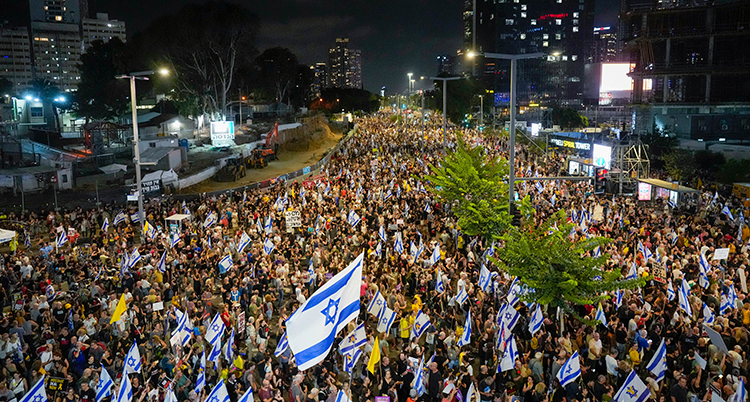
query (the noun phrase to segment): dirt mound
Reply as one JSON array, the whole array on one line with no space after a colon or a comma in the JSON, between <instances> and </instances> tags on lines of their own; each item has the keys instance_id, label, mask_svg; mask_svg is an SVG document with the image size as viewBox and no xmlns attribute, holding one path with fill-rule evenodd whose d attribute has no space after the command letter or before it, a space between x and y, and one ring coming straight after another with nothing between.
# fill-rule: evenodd
<instances>
[{"instance_id":1,"label":"dirt mound","mask_svg":"<svg viewBox=\"0 0 750 402\"><path fill-rule=\"evenodd\" d=\"M320 115L302 119L300 127L284 131L284 142L281 146L282 150L293 152L303 152L318 148L329 140L340 136L332 131L324 117Z\"/></svg>"}]
</instances>

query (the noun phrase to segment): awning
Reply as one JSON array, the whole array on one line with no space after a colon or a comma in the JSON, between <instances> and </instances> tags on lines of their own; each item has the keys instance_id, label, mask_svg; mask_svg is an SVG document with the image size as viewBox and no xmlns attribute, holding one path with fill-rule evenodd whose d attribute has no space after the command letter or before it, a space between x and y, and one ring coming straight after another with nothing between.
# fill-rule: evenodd
<instances>
[{"instance_id":1,"label":"awning","mask_svg":"<svg viewBox=\"0 0 750 402\"><path fill-rule=\"evenodd\" d=\"M10 241L16 236L16 232L11 230L0 229L0 243L2 243Z\"/></svg>"},{"instance_id":2,"label":"awning","mask_svg":"<svg viewBox=\"0 0 750 402\"><path fill-rule=\"evenodd\" d=\"M699 195L700 191L689 187L683 186L673 183L658 179L652 179L638 179L638 181L652 185L658 187L670 190L675 191L682 194L689 193L695 193Z\"/></svg>"},{"instance_id":3,"label":"awning","mask_svg":"<svg viewBox=\"0 0 750 402\"><path fill-rule=\"evenodd\" d=\"M111 164L99 168L99 171L100 170L106 174L114 174L120 171L124 171L125 172L127 171L127 167L126 165L118 164Z\"/></svg>"}]
</instances>

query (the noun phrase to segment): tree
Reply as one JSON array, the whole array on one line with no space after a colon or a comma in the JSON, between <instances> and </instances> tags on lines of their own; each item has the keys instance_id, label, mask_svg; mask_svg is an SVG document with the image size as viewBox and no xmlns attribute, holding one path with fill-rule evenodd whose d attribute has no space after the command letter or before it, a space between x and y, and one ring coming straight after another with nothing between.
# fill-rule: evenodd
<instances>
[{"instance_id":1,"label":"tree","mask_svg":"<svg viewBox=\"0 0 750 402\"><path fill-rule=\"evenodd\" d=\"M267 49L257 57L255 61L260 70L260 85L267 93L273 99L277 102L290 103L290 95L297 84L299 76L299 63L297 58L289 49L281 47L276 47Z\"/></svg>"},{"instance_id":2,"label":"tree","mask_svg":"<svg viewBox=\"0 0 750 402\"><path fill-rule=\"evenodd\" d=\"M630 289L645 284L645 278L637 279L623 280L620 270L605 271L598 269L606 264L609 255L603 252L599 257L590 256L596 247L603 247L612 240L601 237L596 237L574 241L569 234L575 226L566 223L566 214L561 210L530 230L520 230L513 228L504 235L502 247L497 247L491 260L508 274L518 277L520 282L530 290L521 298L529 302L533 302L552 307L559 307L579 320L585 321L571 305L595 305L609 297L605 292L621 289Z\"/></svg>"},{"instance_id":3,"label":"tree","mask_svg":"<svg viewBox=\"0 0 750 402\"><path fill-rule=\"evenodd\" d=\"M222 1L212 1L207 3L187 5L176 14L159 18L135 39L144 66L154 69L166 63L174 73L172 81L174 87L171 93L183 113L197 115L211 115L216 118L225 116L229 93L233 88L237 72L245 69L252 64L255 53L254 41L259 26L257 17L242 6Z\"/></svg>"},{"instance_id":4,"label":"tree","mask_svg":"<svg viewBox=\"0 0 750 402\"><path fill-rule=\"evenodd\" d=\"M583 319L572 307L576 305L594 304L608 297L603 292L619 289L628 289L644 284L645 280L622 280L619 270L608 272L597 269L605 264L608 258L607 252L596 258L589 255L594 248L606 245L609 241L603 238L575 239L568 235L574 227L566 223L564 211L560 211L545 221L531 223L536 213L528 196L517 204L525 219L520 228L512 227L508 201L508 161L500 157L492 156L481 146L471 147L459 136L456 150L448 153L441 162L440 166L431 165L432 175L427 176L429 189L441 202L448 203L457 218L460 229L464 234L480 236L490 241L500 241L492 260L498 267L517 277L522 285L531 290L524 296L525 300L563 309L578 319Z\"/></svg>"},{"instance_id":5,"label":"tree","mask_svg":"<svg viewBox=\"0 0 750 402\"><path fill-rule=\"evenodd\" d=\"M0 96L4 96L6 95L11 96L16 96L15 89L12 82L6 78L2 77L1 79L0 77Z\"/></svg>"},{"instance_id":6,"label":"tree","mask_svg":"<svg viewBox=\"0 0 750 402\"><path fill-rule=\"evenodd\" d=\"M748 160L729 159L726 163L721 166L716 174L716 177L718 181L725 184L729 184L739 182L747 182L750 178L750 161Z\"/></svg>"},{"instance_id":7,"label":"tree","mask_svg":"<svg viewBox=\"0 0 750 402\"><path fill-rule=\"evenodd\" d=\"M554 108L551 115L554 124L559 125L564 129L570 129L583 128L588 126L588 119L572 108Z\"/></svg>"},{"instance_id":8,"label":"tree","mask_svg":"<svg viewBox=\"0 0 750 402\"><path fill-rule=\"evenodd\" d=\"M694 176L696 174L697 168L694 161L693 153L690 151L682 149L674 149L660 157L664 163L664 168L673 180L681 181Z\"/></svg>"},{"instance_id":9,"label":"tree","mask_svg":"<svg viewBox=\"0 0 750 402\"><path fill-rule=\"evenodd\" d=\"M478 235L490 240L500 239L510 226L511 221L508 202L508 184L502 180L508 177L509 169L507 160L499 157L490 157L482 146L471 147L459 136L456 151L448 153L439 166L431 165L432 174L426 177L429 182L427 186L431 193L435 194L441 202L451 205L463 233L471 236Z\"/></svg>"},{"instance_id":10,"label":"tree","mask_svg":"<svg viewBox=\"0 0 750 402\"><path fill-rule=\"evenodd\" d=\"M85 118L87 122L91 120L110 120L115 118L127 111L129 92L128 80L116 80L115 75L129 72L126 64L127 56L125 44L117 38L113 38L106 43L100 40L94 41L90 48L81 57L79 68L81 75L81 80L74 98L73 111L76 116Z\"/></svg>"}]
</instances>

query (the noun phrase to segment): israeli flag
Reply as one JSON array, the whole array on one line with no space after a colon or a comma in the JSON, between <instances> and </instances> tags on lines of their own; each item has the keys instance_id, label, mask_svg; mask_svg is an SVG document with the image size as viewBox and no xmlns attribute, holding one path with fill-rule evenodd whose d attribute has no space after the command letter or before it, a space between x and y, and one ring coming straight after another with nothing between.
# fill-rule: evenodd
<instances>
[{"instance_id":1,"label":"israeli flag","mask_svg":"<svg viewBox=\"0 0 750 402\"><path fill-rule=\"evenodd\" d=\"M273 218L270 216L266 218L264 225L264 230L266 234L270 234L273 232L272 228Z\"/></svg>"},{"instance_id":2,"label":"israeli flag","mask_svg":"<svg viewBox=\"0 0 750 402\"><path fill-rule=\"evenodd\" d=\"M439 244L436 244L433 250L433 252L430 258L430 265L433 265L438 262L441 258L441 254Z\"/></svg>"},{"instance_id":3,"label":"israeli flag","mask_svg":"<svg viewBox=\"0 0 750 402\"><path fill-rule=\"evenodd\" d=\"M620 306L621 308L623 296L623 292L621 289L617 289L615 292L615 298L616 306L619 310Z\"/></svg>"},{"instance_id":4,"label":"israeli flag","mask_svg":"<svg viewBox=\"0 0 750 402\"><path fill-rule=\"evenodd\" d=\"M412 335L411 333L412 338L416 338L419 339L426 329L430 327L431 323L427 314L424 313L419 309L412 328Z\"/></svg>"},{"instance_id":5,"label":"israeli flag","mask_svg":"<svg viewBox=\"0 0 750 402\"><path fill-rule=\"evenodd\" d=\"M512 334L507 342L506 340L506 345L502 359L498 368L498 372L504 372L513 369L515 365L515 361L519 358L519 354L515 338Z\"/></svg>"},{"instance_id":6,"label":"israeli flag","mask_svg":"<svg viewBox=\"0 0 750 402\"><path fill-rule=\"evenodd\" d=\"M122 377L123 377L118 392L116 400L112 402L129 402L132 400L133 392L132 385L129 379L129 377L125 372Z\"/></svg>"},{"instance_id":7,"label":"israeli flag","mask_svg":"<svg viewBox=\"0 0 750 402\"><path fill-rule=\"evenodd\" d=\"M198 374L196 382L195 391L198 395L206 385L206 379L205 375L206 365L206 358L205 347L204 349L201 358L200 362L200 366L198 370Z\"/></svg>"},{"instance_id":8,"label":"israeli flag","mask_svg":"<svg viewBox=\"0 0 750 402\"><path fill-rule=\"evenodd\" d=\"M578 352L576 351L562 366L558 372L556 377L560 382L561 386L565 387L568 384L572 382L581 375L580 365Z\"/></svg>"},{"instance_id":9,"label":"israeli flag","mask_svg":"<svg viewBox=\"0 0 750 402\"><path fill-rule=\"evenodd\" d=\"M259 216L256 220L256 224L257 230L259 234L263 232L263 227L261 223L260 217ZM317 229L316 227L316 231L317 233Z\"/></svg>"},{"instance_id":10,"label":"israeli flag","mask_svg":"<svg viewBox=\"0 0 750 402\"><path fill-rule=\"evenodd\" d=\"M603 311L602 305L603 304L599 303L595 316L595 320L601 322L606 328L607 326L607 322L606 317Z\"/></svg>"},{"instance_id":11,"label":"israeli flag","mask_svg":"<svg viewBox=\"0 0 750 402\"><path fill-rule=\"evenodd\" d=\"M423 356L420 359L420 363L415 374L414 385L412 388L417 391L417 395L421 395L425 393L425 378L424 361Z\"/></svg>"},{"instance_id":12,"label":"israeli flag","mask_svg":"<svg viewBox=\"0 0 750 402\"><path fill-rule=\"evenodd\" d=\"M243 394L237 402L254 402L254 396L252 387L248 387L247 391Z\"/></svg>"},{"instance_id":13,"label":"israeli flag","mask_svg":"<svg viewBox=\"0 0 750 402\"><path fill-rule=\"evenodd\" d=\"M231 332L226 345L225 346L225 359L231 364L233 361L233 351L235 332L233 327L232 332Z\"/></svg>"},{"instance_id":14,"label":"israeli flag","mask_svg":"<svg viewBox=\"0 0 750 402\"><path fill-rule=\"evenodd\" d=\"M175 248L178 243L179 243L180 239L180 238L179 234L174 234L171 240L171 248Z\"/></svg>"},{"instance_id":15,"label":"israeli flag","mask_svg":"<svg viewBox=\"0 0 750 402\"><path fill-rule=\"evenodd\" d=\"M100 402L111 395L111 389L114 384L112 379L105 367L102 364L101 372L99 378L98 385L97 383L95 402Z\"/></svg>"},{"instance_id":16,"label":"israeli flag","mask_svg":"<svg viewBox=\"0 0 750 402\"><path fill-rule=\"evenodd\" d=\"M541 308L538 303L534 312L531 318L529 325L529 330L532 336L542 328L544 317Z\"/></svg>"},{"instance_id":17,"label":"israeli flag","mask_svg":"<svg viewBox=\"0 0 750 402\"><path fill-rule=\"evenodd\" d=\"M352 350L360 347L367 343L367 338L364 326L364 322L359 325L341 341L339 345L339 351L343 354L349 353Z\"/></svg>"},{"instance_id":18,"label":"israeli flag","mask_svg":"<svg viewBox=\"0 0 750 402\"><path fill-rule=\"evenodd\" d=\"M440 293L441 293L445 292L445 288L441 272L438 268L436 276L436 291Z\"/></svg>"},{"instance_id":19,"label":"israeli flag","mask_svg":"<svg viewBox=\"0 0 750 402\"><path fill-rule=\"evenodd\" d=\"M424 210L426 213L430 214L432 211L431 207L429 203L427 203Z\"/></svg>"},{"instance_id":20,"label":"israeli flag","mask_svg":"<svg viewBox=\"0 0 750 402\"><path fill-rule=\"evenodd\" d=\"M668 299L670 302L674 300L676 297L671 278L670 280L669 278L667 289L667 295Z\"/></svg>"},{"instance_id":21,"label":"israeli flag","mask_svg":"<svg viewBox=\"0 0 750 402\"><path fill-rule=\"evenodd\" d=\"M459 291L457 295L455 297L455 301L459 303L461 306L465 302L466 302L468 298L468 294L465 287L462 287Z\"/></svg>"},{"instance_id":22,"label":"israeli flag","mask_svg":"<svg viewBox=\"0 0 750 402\"><path fill-rule=\"evenodd\" d=\"M630 374L625 381L622 386L612 399L612 401L619 402L645 402L650 395L650 392L648 388L638 376L637 376L635 371L631 371Z\"/></svg>"},{"instance_id":23,"label":"israeli flag","mask_svg":"<svg viewBox=\"0 0 750 402\"><path fill-rule=\"evenodd\" d=\"M551 206L554 207L556 202L556 194L553 194L551 198Z\"/></svg>"},{"instance_id":24,"label":"israeli flag","mask_svg":"<svg viewBox=\"0 0 750 402\"><path fill-rule=\"evenodd\" d=\"M251 240L247 234L247 233L243 231L239 242L237 247L237 251L238 253L242 253L245 247L250 244Z\"/></svg>"},{"instance_id":25,"label":"israeli flag","mask_svg":"<svg viewBox=\"0 0 750 402\"><path fill-rule=\"evenodd\" d=\"M221 337L216 337L215 342L211 343L212 348L207 359L207 361L213 362L214 363L214 367L217 367L219 362L219 358L221 354Z\"/></svg>"},{"instance_id":26,"label":"israeli flag","mask_svg":"<svg viewBox=\"0 0 750 402\"><path fill-rule=\"evenodd\" d=\"M186 201L183 200L182 205L182 209L181 207L183 214L191 215L190 214L190 212L188 208L187 209Z\"/></svg>"},{"instance_id":27,"label":"israeli flag","mask_svg":"<svg viewBox=\"0 0 750 402\"><path fill-rule=\"evenodd\" d=\"M205 401L208 402L230 402L230 398L225 384L222 378L216 385L211 392L207 397Z\"/></svg>"},{"instance_id":28,"label":"israeli flag","mask_svg":"<svg viewBox=\"0 0 750 402\"><path fill-rule=\"evenodd\" d=\"M266 255L270 255L273 251L275 247L274 243L269 239L271 238L266 238L266 239L263 245L263 251Z\"/></svg>"},{"instance_id":29,"label":"israeli flag","mask_svg":"<svg viewBox=\"0 0 750 402\"><path fill-rule=\"evenodd\" d=\"M402 254L404 252L404 248L403 243L400 232L397 232L395 241L394 245L394 249L398 254Z\"/></svg>"},{"instance_id":30,"label":"israeli flag","mask_svg":"<svg viewBox=\"0 0 750 402\"><path fill-rule=\"evenodd\" d=\"M417 246L415 245L413 241L411 241L410 244L410 255L414 262L415 261L416 261L418 250Z\"/></svg>"},{"instance_id":31,"label":"israeli flag","mask_svg":"<svg viewBox=\"0 0 750 402\"><path fill-rule=\"evenodd\" d=\"M124 365L124 373L129 374L137 372L137 373L141 373L141 358L139 350L136 342L134 342L125 358Z\"/></svg>"},{"instance_id":32,"label":"israeli flag","mask_svg":"<svg viewBox=\"0 0 750 402\"><path fill-rule=\"evenodd\" d=\"M166 251L164 251L158 264L157 267L158 270L163 273L166 272Z\"/></svg>"},{"instance_id":33,"label":"israeli flag","mask_svg":"<svg viewBox=\"0 0 750 402\"><path fill-rule=\"evenodd\" d=\"M386 304L386 302L384 298L378 290L368 305L367 309L368 313L372 314L376 316L380 316L381 311Z\"/></svg>"},{"instance_id":34,"label":"israeli flag","mask_svg":"<svg viewBox=\"0 0 750 402\"><path fill-rule=\"evenodd\" d=\"M344 365L344 371L348 373L352 373L356 363L363 353L361 349L353 349L343 355Z\"/></svg>"},{"instance_id":35,"label":"israeli flag","mask_svg":"<svg viewBox=\"0 0 750 402\"><path fill-rule=\"evenodd\" d=\"M289 347L286 330L280 339L274 352L274 354L277 358L281 356L288 348Z\"/></svg>"},{"instance_id":36,"label":"israeli flag","mask_svg":"<svg viewBox=\"0 0 750 402\"><path fill-rule=\"evenodd\" d=\"M315 278L315 275L313 258L311 257L309 262L308 271L308 283L310 283L314 282Z\"/></svg>"},{"instance_id":37,"label":"israeli flag","mask_svg":"<svg viewBox=\"0 0 750 402\"><path fill-rule=\"evenodd\" d=\"M637 279L638 278L636 266L635 262L633 262L630 267L630 268L626 277L627 280L633 279Z\"/></svg>"},{"instance_id":38,"label":"israeli flag","mask_svg":"<svg viewBox=\"0 0 750 402\"><path fill-rule=\"evenodd\" d=\"M679 289L678 299L679 307L685 311L688 316L692 316L692 312L691 307L689 301L689 296L690 292L689 287L686 280L683 277L682 283Z\"/></svg>"},{"instance_id":39,"label":"israeli flag","mask_svg":"<svg viewBox=\"0 0 750 402\"><path fill-rule=\"evenodd\" d=\"M305 370L317 364L327 356L332 346L336 336L348 323L356 318L360 309L359 301L364 255L362 252L349 266L337 274L310 297L286 322L289 345L295 357L296 362L300 370Z\"/></svg>"},{"instance_id":40,"label":"israeli flag","mask_svg":"<svg viewBox=\"0 0 750 402\"><path fill-rule=\"evenodd\" d=\"M601 251L600 246L597 246L594 250L593 257L596 258L600 257L601 255ZM657 251L658 253L658 250Z\"/></svg>"},{"instance_id":41,"label":"israeli flag","mask_svg":"<svg viewBox=\"0 0 750 402\"><path fill-rule=\"evenodd\" d=\"M141 257L137 247L136 246L131 254L130 254L127 265L128 268L132 268L140 261Z\"/></svg>"},{"instance_id":42,"label":"israeli flag","mask_svg":"<svg viewBox=\"0 0 750 402\"><path fill-rule=\"evenodd\" d=\"M101 227L101 232L103 233L107 233L109 226L110 226L108 218L105 218L103 223Z\"/></svg>"},{"instance_id":43,"label":"israeli flag","mask_svg":"<svg viewBox=\"0 0 750 402\"><path fill-rule=\"evenodd\" d=\"M471 316L470 309L467 313L467 316L465 324L461 338L457 341L457 347L461 347L470 343L471 331Z\"/></svg>"},{"instance_id":44,"label":"israeli flag","mask_svg":"<svg viewBox=\"0 0 750 402\"><path fill-rule=\"evenodd\" d=\"M709 325L714 323L715 319L715 317L713 311L709 307L704 301L702 311L704 319L704 323Z\"/></svg>"},{"instance_id":45,"label":"israeli flag","mask_svg":"<svg viewBox=\"0 0 750 402\"><path fill-rule=\"evenodd\" d=\"M211 323L208 329L207 329L205 338L208 342L212 344L216 343L217 339L221 338L226 328L225 324L221 318L219 313L217 313Z\"/></svg>"},{"instance_id":46,"label":"israeli flag","mask_svg":"<svg viewBox=\"0 0 750 402\"><path fill-rule=\"evenodd\" d=\"M345 394L343 390L339 390L339 391L334 402L352 402L349 397Z\"/></svg>"},{"instance_id":47,"label":"israeli flag","mask_svg":"<svg viewBox=\"0 0 750 402\"><path fill-rule=\"evenodd\" d=\"M667 368L667 356L665 343L663 338L654 355L646 367L650 371L656 376L656 381L657 383L663 379L664 379Z\"/></svg>"},{"instance_id":48,"label":"israeli flag","mask_svg":"<svg viewBox=\"0 0 750 402\"><path fill-rule=\"evenodd\" d=\"M499 325L503 328L507 329L508 331L512 331L519 320L520 316L518 312L513 306L509 304L505 304L499 312Z\"/></svg>"},{"instance_id":49,"label":"israeli flag","mask_svg":"<svg viewBox=\"0 0 750 402\"><path fill-rule=\"evenodd\" d=\"M727 215L730 221L734 221L734 218L727 204L725 204L721 212L726 215Z\"/></svg>"},{"instance_id":50,"label":"israeli flag","mask_svg":"<svg viewBox=\"0 0 750 402\"><path fill-rule=\"evenodd\" d=\"M521 288L518 282L518 277L515 277L512 282L509 288L508 294L507 294L506 298L510 306L514 306L519 300L519 296L521 295Z\"/></svg>"},{"instance_id":51,"label":"israeli flag","mask_svg":"<svg viewBox=\"0 0 750 402\"><path fill-rule=\"evenodd\" d=\"M182 346L186 346L193 334L193 327L188 315L179 310L175 310L177 318L177 327L172 333L172 338L171 343L175 345L178 341Z\"/></svg>"},{"instance_id":52,"label":"israeli flag","mask_svg":"<svg viewBox=\"0 0 750 402\"><path fill-rule=\"evenodd\" d=\"M217 220L216 215L212 212L214 211L210 211L208 216L206 218L203 223L203 228L207 228L211 226L217 222Z\"/></svg>"},{"instance_id":53,"label":"israeli flag","mask_svg":"<svg viewBox=\"0 0 750 402\"><path fill-rule=\"evenodd\" d=\"M486 293L488 292L491 286L491 275L485 264L482 264L480 272L480 275L478 284L482 291Z\"/></svg>"},{"instance_id":54,"label":"israeli flag","mask_svg":"<svg viewBox=\"0 0 750 402\"><path fill-rule=\"evenodd\" d=\"M707 273L711 271L711 267L705 255L706 254L701 253L699 257L699 261L700 267L703 271L705 273Z\"/></svg>"},{"instance_id":55,"label":"israeli flag","mask_svg":"<svg viewBox=\"0 0 750 402\"><path fill-rule=\"evenodd\" d=\"M218 265L219 265L220 273L222 274L227 272L233 265L233 261L230 254L221 259Z\"/></svg>"},{"instance_id":56,"label":"israeli flag","mask_svg":"<svg viewBox=\"0 0 750 402\"><path fill-rule=\"evenodd\" d=\"M379 315L378 320L377 331L383 333L387 334L395 320L396 314L395 312L386 306L384 306Z\"/></svg>"},{"instance_id":57,"label":"israeli flag","mask_svg":"<svg viewBox=\"0 0 750 402\"><path fill-rule=\"evenodd\" d=\"M56 247L62 247L68 242L68 238L65 230L63 230L58 238L56 243Z\"/></svg>"},{"instance_id":58,"label":"israeli flag","mask_svg":"<svg viewBox=\"0 0 750 402\"><path fill-rule=\"evenodd\" d=\"M356 227L356 226L360 221L361 220L358 214L352 209L348 215L347 221L352 227Z\"/></svg>"},{"instance_id":59,"label":"israeli flag","mask_svg":"<svg viewBox=\"0 0 750 402\"><path fill-rule=\"evenodd\" d=\"M127 217L127 215L122 211L121 211L117 213L113 220L113 224L116 226L120 223L125 221Z\"/></svg>"},{"instance_id":60,"label":"israeli flag","mask_svg":"<svg viewBox=\"0 0 750 402\"><path fill-rule=\"evenodd\" d=\"M147 237L151 240L156 236L157 232L155 228L147 221L144 224L144 231Z\"/></svg>"},{"instance_id":61,"label":"israeli flag","mask_svg":"<svg viewBox=\"0 0 750 402\"><path fill-rule=\"evenodd\" d=\"M738 387L736 392L733 397L732 402L743 402L748 399L747 398L747 393L746 386L742 377L740 377Z\"/></svg>"}]
</instances>

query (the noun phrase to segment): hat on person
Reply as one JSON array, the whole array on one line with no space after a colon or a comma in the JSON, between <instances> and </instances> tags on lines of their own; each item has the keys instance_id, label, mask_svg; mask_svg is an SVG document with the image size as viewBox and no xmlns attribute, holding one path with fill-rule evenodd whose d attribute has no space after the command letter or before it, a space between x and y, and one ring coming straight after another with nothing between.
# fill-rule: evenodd
<instances>
[{"instance_id":1,"label":"hat on person","mask_svg":"<svg viewBox=\"0 0 750 402\"><path fill-rule=\"evenodd\" d=\"M542 358L543 354L541 352L537 352L535 355L535 358L538 360Z\"/></svg>"},{"instance_id":2,"label":"hat on person","mask_svg":"<svg viewBox=\"0 0 750 402\"><path fill-rule=\"evenodd\" d=\"M417 393L415 389L411 389L409 394L411 398L416 398L417 394Z\"/></svg>"}]
</instances>

